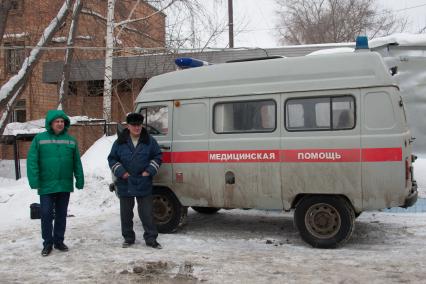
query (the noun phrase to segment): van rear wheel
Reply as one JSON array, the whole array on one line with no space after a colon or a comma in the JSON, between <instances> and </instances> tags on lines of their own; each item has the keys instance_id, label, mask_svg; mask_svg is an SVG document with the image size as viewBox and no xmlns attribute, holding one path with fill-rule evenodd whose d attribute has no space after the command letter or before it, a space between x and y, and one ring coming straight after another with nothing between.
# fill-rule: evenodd
<instances>
[{"instance_id":1,"label":"van rear wheel","mask_svg":"<svg viewBox=\"0 0 426 284\"><path fill-rule=\"evenodd\" d=\"M169 189L165 188L155 188L153 191L153 216L154 222L157 226L158 233L172 233L176 231L179 226L183 224L187 215L187 207L182 206L177 197Z\"/></svg>"},{"instance_id":2,"label":"van rear wheel","mask_svg":"<svg viewBox=\"0 0 426 284\"><path fill-rule=\"evenodd\" d=\"M300 201L296 208L294 216L294 221L302 239L313 247L320 248L334 248L346 242L352 234L354 228L355 214L351 204L342 197L332 196L307 196Z\"/></svg>"},{"instance_id":3,"label":"van rear wheel","mask_svg":"<svg viewBox=\"0 0 426 284\"><path fill-rule=\"evenodd\" d=\"M202 207L192 206L191 208L197 212L203 214L214 214L218 212L221 208L209 207Z\"/></svg>"}]
</instances>

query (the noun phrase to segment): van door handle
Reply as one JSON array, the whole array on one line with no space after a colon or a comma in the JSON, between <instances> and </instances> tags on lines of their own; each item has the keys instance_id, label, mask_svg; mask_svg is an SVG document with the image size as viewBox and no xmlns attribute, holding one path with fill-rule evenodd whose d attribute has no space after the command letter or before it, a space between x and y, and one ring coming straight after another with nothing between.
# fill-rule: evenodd
<instances>
[{"instance_id":1,"label":"van door handle","mask_svg":"<svg viewBox=\"0 0 426 284\"><path fill-rule=\"evenodd\" d=\"M160 145L159 145L162 150L169 150L172 148L170 146Z\"/></svg>"}]
</instances>

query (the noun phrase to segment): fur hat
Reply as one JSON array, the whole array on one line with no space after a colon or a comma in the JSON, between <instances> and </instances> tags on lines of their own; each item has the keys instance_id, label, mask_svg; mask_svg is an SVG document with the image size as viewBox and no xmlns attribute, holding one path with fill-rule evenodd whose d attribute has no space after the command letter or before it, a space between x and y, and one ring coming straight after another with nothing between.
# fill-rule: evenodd
<instances>
[{"instance_id":1,"label":"fur hat","mask_svg":"<svg viewBox=\"0 0 426 284\"><path fill-rule=\"evenodd\" d=\"M141 114L137 113L129 113L126 118L127 125L128 124L135 125L138 125L143 124L144 118L145 117Z\"/></svg>"}]
</instances>

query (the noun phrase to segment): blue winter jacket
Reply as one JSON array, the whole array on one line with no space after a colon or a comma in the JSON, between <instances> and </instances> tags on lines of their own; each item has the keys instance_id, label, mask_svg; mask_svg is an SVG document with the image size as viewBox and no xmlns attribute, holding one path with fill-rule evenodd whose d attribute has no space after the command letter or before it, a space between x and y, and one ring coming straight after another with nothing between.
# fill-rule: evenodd
<instances>
[{"instance_id":1,"label":"blue winter jacket","mask_svg":"<svg viewBox=\"0 0 426 284\"><path fill-rule=\"evenodd\" d=\"M131 141L129 129L125 129L114 143L108 158L108 162L113 174L117 179L115 183L117 187L117 192L119 197L142 197L152 194L152 179L155 174L157 174L162 161L162 155L161 150L157 142L152 136L148 134L145 128L143 128L136 149ZM122 177L127 171L130 175L127 180L123 179ZM143 171L146 171L151 175L147 176L142 176Z\"/></svg>"}]
</instances>

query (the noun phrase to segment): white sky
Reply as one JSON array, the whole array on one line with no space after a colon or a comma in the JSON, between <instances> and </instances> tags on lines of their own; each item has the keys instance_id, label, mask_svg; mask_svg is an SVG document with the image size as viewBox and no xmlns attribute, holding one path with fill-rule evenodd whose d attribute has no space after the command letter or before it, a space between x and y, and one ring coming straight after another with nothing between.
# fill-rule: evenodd
<instances>
[{"instance_id":1,"label":"white sky","mask_svg":"<svg viewBox=\"0 0 426 284\"><path fill-rule=\"evenodd\" d=\"M234 44L235 47L278 47L275 26L277 22L277 18L275 13L276 9L276 5L274 0L233 0L234 12L234 31L243 30L241 33L235 35ZM426 25L426 0L377 0L377 4L382 7L394 10L398 15L407 16L410 23L408 28L405 32L414 33ZM212 5L215 11L221 18L227 16L227 0L221 0L221 5L217 3ZM227 45L228 39L228 33L226 32L223 39L219 40L215 46L220 47ZM216 12L221 9L220 13Z\"/></svg>"}]
</instances>

